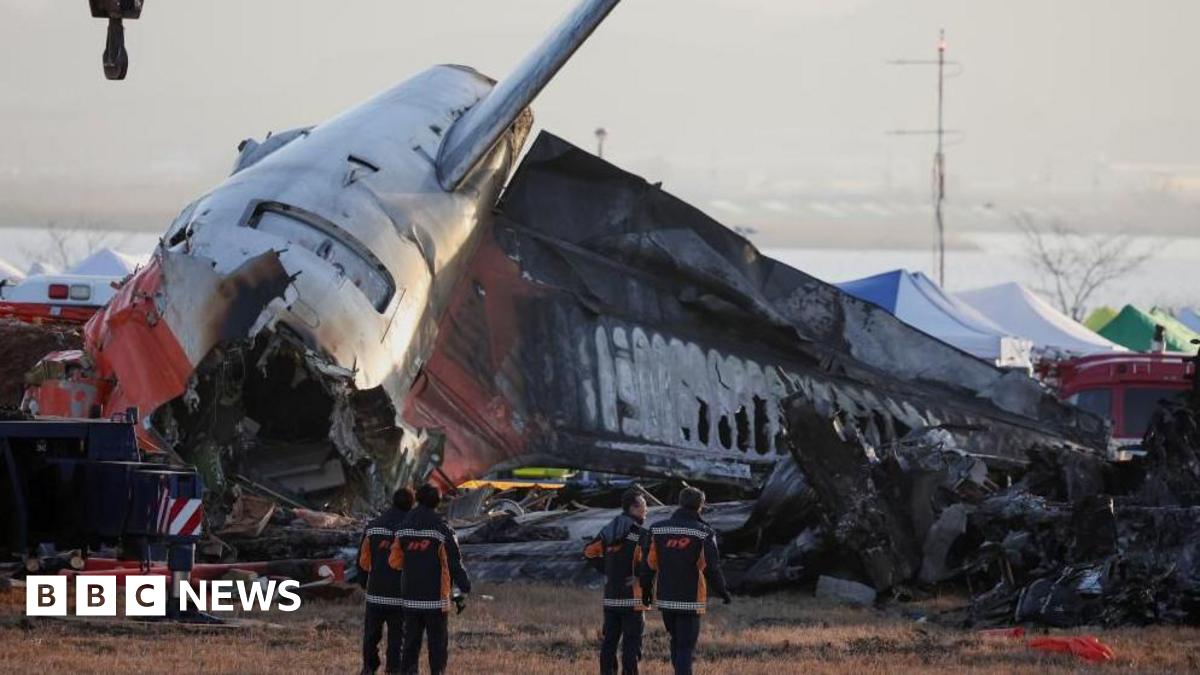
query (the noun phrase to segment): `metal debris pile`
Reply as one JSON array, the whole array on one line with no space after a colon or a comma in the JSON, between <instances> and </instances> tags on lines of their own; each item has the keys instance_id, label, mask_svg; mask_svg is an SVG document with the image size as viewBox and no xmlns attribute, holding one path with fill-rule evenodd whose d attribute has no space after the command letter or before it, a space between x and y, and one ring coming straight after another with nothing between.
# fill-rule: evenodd
<instances>
[{"instance_id":1,"label":"metal debris pile","mask_svg":"<svg viewBox=\"0 0 1200 675\"><path fill-rule=\"evenodd\" d=\"M521 516L503 515L494 516L477 524L458 528L462 553L473 578L489 582L538 581L599 587L604 578L584 562L582 552L585 543L598 532L618 513L618 509L578 507L570 509L531 512ZM711 505L705 518L722 535L730 535L745 524L753 507L753 502L730 502ZM666 517L675 508L668 506L651 506L647 519L651 521Z\"/></svg>"},{"instance_id":2,"label":"metal debris pile","mask_svg":"<svg viewBox=\"0 0 1200 675\"><path fill-rule=\"evenodd\" d=\"M812 582L822 575L866 583L883 597L901 599L919 597L939 586L963 586L972 596L969 606L942 617L969 626L1002 626L1025 623L1054 626L1200 623L1200 405L1164 406L1145 441L1146 457L1118 463L1065 447L1033 446L1023 463L965 452L953 440L964 431L932 428L913 431L896 443L872 445L852 419L793 400L786 403L791 459L779 465L748 528L768 540L767 552L746 571L741 585L750 592Z\"/></svg>"},{"instance_id":3,"label":"metal debris pile","mask_svg":"<svg viewBox=\"0 0 1200 675\"><path fill-rule=\"evenodd\" d=\"M201 541L196 553L202 560L226 562L265 561L292 559L337 559L346 562L348 569L355 558L365 520L328 512L316 511L280 502L274 498L257 495L239 486L232 489L233 503L228 513L218 513L210 522L217 521L211 533Z\"/></svg>"},{"instance_id":4,"label":"metal debris pile","mask_svg":"<svg viewBox=\"0 0 1200 675\"><path fill-rule=\"evenodd\" d=\"M82 336L79 328L57 325L27 323L13 319L0 319L0 343L4 350L4 356L0 361L0 406L17 406L21 401L30 371L39 361L50 352L79 349L82 344Z\"/></svg>"}]
</instances>

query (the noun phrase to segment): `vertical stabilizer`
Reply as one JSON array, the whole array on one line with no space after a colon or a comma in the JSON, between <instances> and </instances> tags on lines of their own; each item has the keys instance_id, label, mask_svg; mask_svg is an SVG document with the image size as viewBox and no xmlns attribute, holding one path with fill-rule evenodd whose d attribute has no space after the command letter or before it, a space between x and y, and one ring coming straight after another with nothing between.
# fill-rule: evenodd
<instances>
[{"instance_id":1,"label":"vertical stabilizer","mask_svg":"<svg viewBox=\"0 0 1200 675\"><path fill-rule=\"evenodd\" d=\"M512 73L498 83L488 95L460 118L451 128L439 152L437 163L438 177L443 189L455 190L465 177L490 150L509 127L617 4L620 0L583 0L534 51L528 54Z\"/></svg>"}]
</instances>

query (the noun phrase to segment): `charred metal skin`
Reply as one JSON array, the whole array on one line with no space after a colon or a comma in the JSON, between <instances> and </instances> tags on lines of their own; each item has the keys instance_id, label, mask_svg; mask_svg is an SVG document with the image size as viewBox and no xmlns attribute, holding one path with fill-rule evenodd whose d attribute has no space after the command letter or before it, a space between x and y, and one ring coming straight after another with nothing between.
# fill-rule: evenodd
<instances>
[{"instance_id":1,"label":"charred metal skin","mask_svg":"<svg viewBox=\"0 0 1200 675\"><path fill-rule=\"evenodd\" d=\"M758 487L787 451L784 400L797 400L850 428L878 448L918 429L942 425L955 431L959 446L979 454L1023 462L1024 449L1040 442L1103 450L1107 431L1100 419L1063 404L1021 372L1006 372L911 328L883 310L761 255L744 238L655 186L545 132L535 142L514 177L444 319L437 346L411 394L405 418L415 427L444 429L448 438L442 468L448 476L476 476L490 469L532 463Z\"/></svg>"},{"instance_id":2,"label":"charred metal skin","mask_svg":"<svg viewBox=\"0 0 1200 675\"><path fill-rule=\"evenodd\" d=\"M533 120L528 104L613 8L618 0L584 0L502 84L462 66L437 66L320 125L242 144L233 175L184 209L166 233L150 265L127 284L131 295L120 306L127 336L117 351L146 354L147 366L112 362L101 334L116 331L111 310L88 326L89 339L69 378L45 381L28 391L26 406L43 414L68 414L63 389L81 379L104 385L83 408L105 415L116 405L139 407L147 424L142 434L184 454L235 455L237 445L267 436L276 441L333 442L352 470L363 470L384 490L429 472L412 451L422 442L419 434L380 434L377 426L400 427L396 413L433 348L439 318L523 146ZM248 261L276 259L284 289L268 298L228 283ZM198 288L217 292L240 320L233 331L225 318L196 311ZM317 449L315 477L297 488L301 493L325 490L334 481ZM289 417L324 415L324 435L302 418L289 427ZM292 391L266 391L262 384L279 380L286 371ZM291 406L250 399L259 396L293 401ZM355 405L371 413L365 421L354 416ZM375 475L378 466L390 466L390 476ZM295 429L309 429L298 440Z\"/></svg>"}]
</instances>

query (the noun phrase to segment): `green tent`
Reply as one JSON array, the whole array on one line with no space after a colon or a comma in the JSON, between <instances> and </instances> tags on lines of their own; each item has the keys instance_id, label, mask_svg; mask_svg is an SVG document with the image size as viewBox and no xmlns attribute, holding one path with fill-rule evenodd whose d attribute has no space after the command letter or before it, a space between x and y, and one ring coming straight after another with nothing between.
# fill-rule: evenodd
<instances>
[{"instance_id":1,"label":"green tent","mask_svg":"<svg viewBox=\"0 0 1200 675\"><path fill-rule=\"evenodd\" d=\"M1094 332L1098 332L1106 326L1111 320L1117 316L1118 312L1114 309L1108 306L1103 306L1094 310L1084 319L1083 324L1088 328Z\"/></svg>"},{"instance_id":2,"label":"green tent","mask_svg":"<svg viewBox=\"0 0 1200 675\"><path fill-rule=\"evenodd\" d=\"M1117 315L1097 332L1102 336L1135 351L1150 351L1156 325L1164 325L1166 349L1170 351L1189 352L1194 348L1189 341L1200 337L1172 318L1170 320L1144 312L1131 305L1126 305Z\"/></svg>"},{"instance_id":3,"label":"green tent","mask_svg":"<svg viewBox=\"0 0 1200 675\"><path fill-rule=\"evenodd\" d=\"M1150 314L1156 321L1164 326L1168 334L1189 335L1188 340L1198 338L1200 338L1200 334L1174 316L1170 311L1155 307L1151 310ZM1187 344L1184 351L1195 351L1195 345Z\"/></svg>"}]
</instances>

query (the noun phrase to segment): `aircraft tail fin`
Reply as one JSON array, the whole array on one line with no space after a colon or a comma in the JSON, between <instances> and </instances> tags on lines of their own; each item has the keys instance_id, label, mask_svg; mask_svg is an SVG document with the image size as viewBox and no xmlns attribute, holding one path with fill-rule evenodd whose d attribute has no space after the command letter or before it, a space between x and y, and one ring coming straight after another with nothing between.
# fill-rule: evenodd
<instances>
[{"instance_id":1,"label":"aircraft tail fin","mask_svg":"<svg viewBox=\"0 0 1200 675\"><path fill-rule=\"evenodd\" d=\"M617 4L621 0L583 0L534 51L528 54L515 70L497 84L487 96L468 111L451 127L439 152L437 162L438 177L443 189L455 190L475 166L490 150L509 127Z\"/></svg>"}]
</instances>

